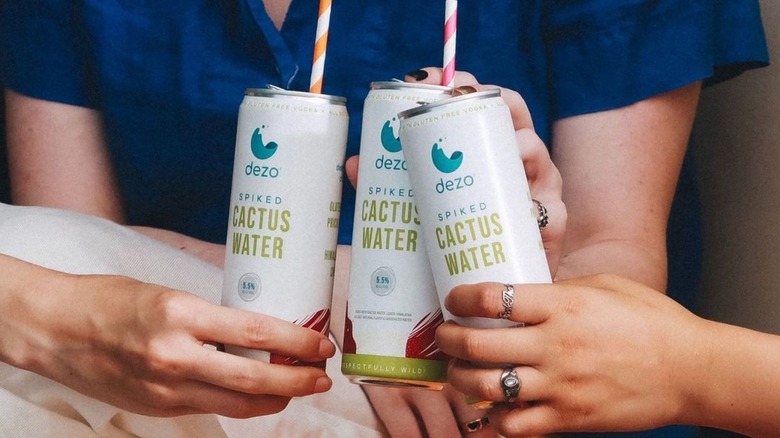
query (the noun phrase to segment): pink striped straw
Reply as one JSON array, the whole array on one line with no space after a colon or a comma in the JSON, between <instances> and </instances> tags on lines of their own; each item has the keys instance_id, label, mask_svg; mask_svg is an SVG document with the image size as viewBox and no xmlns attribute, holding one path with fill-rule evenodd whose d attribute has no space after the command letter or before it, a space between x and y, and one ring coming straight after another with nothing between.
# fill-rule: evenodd
<instances>
[{"instance_id":1,"label":"pink striped straw","mask_svg":"<svg viewBox=\"0 0 780 438\"><path fill-rule=\"evenodd\" d=\"M456 58L457 21L457 0L446 0L444 35L443 68L442 80L441 85L450 87L454 87L454 82Z\"/></svg>"},{"instance_id":2,"label":"pink striped straw","mask_svg":"<svg viewBox=\"0 0 780 438\"><path fill-rule=\"evenodd\" d=\"M319 5L318 19L316 33L316 37L314 49L312 69L310 83L310 93L322 93L322 89L325 59L326 59L327 43L331 10L331 0L320 0Z\"/></svg>"}]
</instances>

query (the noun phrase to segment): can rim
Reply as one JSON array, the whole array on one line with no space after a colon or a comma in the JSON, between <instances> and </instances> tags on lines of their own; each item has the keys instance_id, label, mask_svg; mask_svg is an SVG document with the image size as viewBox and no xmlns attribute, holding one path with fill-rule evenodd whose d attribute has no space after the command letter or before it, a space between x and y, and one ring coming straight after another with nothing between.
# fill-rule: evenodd
<instances>
[{"instance_id":1,"label":"can rim","mask_svg":"<svg viewBox=\"0 0 780 438\"><path fill-rule=\"evenodd\" d=\"M437 110L441 107L466 101L483 99L500 96L500 89L494 89L466 94L453 97L429 103L424 103L419 106L403 111L398 114L398 118L402 120Z\"/></svg>"},{"instance_id":2,"label":"can rim","mask_svg":"<svg viewBox=\"0 0 780 438\"><path fill-rule=\"evenodd\" d=\"M322 100L332 104L345 105L346 103L346 97L323 94L300 91L288 90L272 85L267 85L266 88L246 88L244 94L245 96L268 97L284 96L294 98L309 99Z\"/></svg>"},{"instance_id":3,"label":"can rim","mask_svg":"<svg viewBox=\"0 0 780 438\"><path fill-rule=\"evenodd\" d=\"M403 89L414 89L430 91L438 91L444 94L450 94L453 88L445 86L432 84L410 83L397 79L393 79L388 81L375 81L370 83L370 90L383 90L388 89L392 90Z\"/></svg>"}]
</instances>

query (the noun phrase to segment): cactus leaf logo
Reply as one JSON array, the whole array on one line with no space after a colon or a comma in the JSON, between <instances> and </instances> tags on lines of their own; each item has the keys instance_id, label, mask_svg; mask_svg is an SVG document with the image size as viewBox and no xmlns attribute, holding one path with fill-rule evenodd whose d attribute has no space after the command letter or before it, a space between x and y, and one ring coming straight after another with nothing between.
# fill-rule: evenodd
<instances>
[{"instance_id":1,"label":"cactus leaf logo","mask_svg":"<svg viewBox=\"0 0 780 438\"><path fill-rule=\"evenodd\" d=\"M442 173L451 173L458 169L461 165L463 160L463 156L462 152L458 151L453 152L449 158L437 143L434 143L431 153L432 160L435 167Z\"/></svg>"},{"instance_id":2,"label":"cactus leaf logo","mask_svg":"<svg viewBox=\"0 0 780 438\"><path fill-rule=\"evenodd\" d=\"M260 128L256 128L251 138L251 149L254 156L259 159L264 160L269 158L274 155L278 148L278 144L274 142L268 142L266 145L263 141L263 137Z\"/></svg>"},{"instance_id":3,"label":"cactus leaf logo","mask_svg":"<svg viewBox=\"0 0 780 438\"><path fill-rule=\"evenodd\" d=\"M400 152L402 150L402 146L399 138L394 134L393 129L391 125L391 120L387 120L384 124L381 130L381 143L385 150L392 153Z\"/></svg>"}]
</instances>

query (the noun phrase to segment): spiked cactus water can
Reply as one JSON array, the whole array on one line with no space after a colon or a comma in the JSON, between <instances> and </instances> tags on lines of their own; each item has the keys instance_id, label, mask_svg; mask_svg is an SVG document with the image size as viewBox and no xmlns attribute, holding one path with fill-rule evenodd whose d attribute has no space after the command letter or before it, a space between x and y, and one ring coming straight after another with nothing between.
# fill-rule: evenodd
<instances>
[{"instance_id":1,"label":"spiked cactus water can","mask_svg":"<svg viewBox=\"0 0 780 438\"><path fill-rule=\"evenodd\" d=\"M551 278L536 218L538 213L532 201L509 109L497 89L463 95L400 112L400 136L411 182L419 209L422 232L439 297L442 302L451 289L460 284L493 281L508 283L549 283ZM445 310L445 317L469 326L490 327L510 325L507 321L483 318L456 318Z\"/></svg>"},{"instance_id":2,"label":"spiked cactus water can","mask_svg":"<svg viewBox=\"0 0 780 438\"><path fill-rule=\"evenodd\" d=\"M446 87L405 83L399 81L373 82L364 106L362 129L348 301L346 316L342 365L342 372L353 383L441 389L446 378L447 359L434 343L435 330L443 319L420 229L415 193L411 187L398 135L398 113L421 104L448 97L450 91Z\"/></svg>"},{"instance_id":3,"label":"spiked cactus water can","mask_svg":"<svg viewBox=\"0 0 780 438\"><path fill-rule=\"evenodd\" d=\"M239 109L225 258L222 304L269 315L326 333L329 327L339 218L344 156L346 147L348 119L344 98L324 95L268 88L247 90ZM267 352L225 346L228 352L278 363L298 365L296 360ZM324 362L313 365L325 367Z\"/></svg>"}]
</instances>

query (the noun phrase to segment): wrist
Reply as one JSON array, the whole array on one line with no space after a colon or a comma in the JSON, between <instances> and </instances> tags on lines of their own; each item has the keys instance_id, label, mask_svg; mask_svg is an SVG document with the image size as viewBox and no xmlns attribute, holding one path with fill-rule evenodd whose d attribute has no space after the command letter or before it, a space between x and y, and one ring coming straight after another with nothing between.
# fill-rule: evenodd
<instances>
[{"instance_id":1,"label":"wrist","mask_svg":"<svg viewBox=\"0 0 780 438\"><path fill-rule=\"evenodd\" d=\"M706 425L711 424L712 409L713 401L718 395L717 384L713 385L712 377L717 367L718 361L725 357L723 353L723 340L718 335L718 323L696 317L697 321L692 325L690 333L690 342L688 347L680 357L680 372L676 375L681 403L674 424L687 424Z\"/></svg>"},{"instance_id":2,"label":"wrist","mask_svg":"<svg viewBox=\"0 0 780 438\"><path fill-rule=\"evenodd\" d=\"M0 312L3 316L0 322L0 360L16 367L40 373L46 362L47 353L54 343L51 334L51 324L59 319L63 310L57 302L58 298L70 296L73 289L73 276L43 268L11 257L1 256L0 276L4 279L0 287Z\"/></svg>"}]
</instances>

